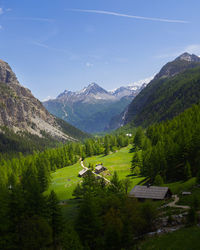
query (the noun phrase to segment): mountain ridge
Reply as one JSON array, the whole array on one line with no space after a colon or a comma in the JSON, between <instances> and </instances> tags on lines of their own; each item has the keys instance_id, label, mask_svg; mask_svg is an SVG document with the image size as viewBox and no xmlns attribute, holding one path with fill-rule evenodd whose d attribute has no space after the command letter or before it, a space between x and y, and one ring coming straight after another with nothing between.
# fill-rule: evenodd
<instances>
[{"instance_id":1,"label":"mountain ridge","mask_svg":"<svg viewBox=\"0 0 200 250\"><path fill-rule=\"evenodd\" d=\"M107 129L109 123L111 118L116 115L122 112L128 105L131 101L141 90L145 85L139 86L133 86L121 87L116 89L112 91L108 91L96 84L97 83L92 83L85 87L79 91L72 91L66 90L60 94L59 94L57 98L47 101L43 102L44 106L53 114L68 122L82 130L90 133L101 132Z\"/></svg>"},{"instance_id":2,"label":"mountain ridge","mask_svg":"<svg viewBox=\"0 0 200 250\"><path fill-rule=\"evenodd\" d=\"M132 121L134 122L136 126L142 125L147 126L153 122L158 122L162 120L170 119L184 110L183 108L187 108L198 101L197 97L200 92L199 87L200 60L199 56L191 55L188 53L184 53L170 62L164 65L159 72L154 78L148 85L148 86L141 91L137 97L133 100L129 106L123 122L124 125Z\"/></svg>"}]
</instances>

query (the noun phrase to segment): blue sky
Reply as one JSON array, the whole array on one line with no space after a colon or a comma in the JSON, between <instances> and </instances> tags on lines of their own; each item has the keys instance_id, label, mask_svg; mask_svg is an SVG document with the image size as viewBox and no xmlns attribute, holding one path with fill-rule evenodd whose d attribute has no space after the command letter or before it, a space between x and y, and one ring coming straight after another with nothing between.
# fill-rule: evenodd
<instances>
[{"instance_id":1,"label":"blue sky","mask_svg":"<svg viewBox=\"0 0 200 250\"><path fill-rule=\"evenodd\" d=\"M42 100L48 96L54 97L66 89L74 91L79 90L90 83L95 82L108 90L140 80L151 76L158 72L163 65L185 51L200 55L200 0L168 0L164 1L158 0L0 0L0 58L8 62L16 73L21 84L29 88L36 97Z\"/></svg>"}]
</instances>

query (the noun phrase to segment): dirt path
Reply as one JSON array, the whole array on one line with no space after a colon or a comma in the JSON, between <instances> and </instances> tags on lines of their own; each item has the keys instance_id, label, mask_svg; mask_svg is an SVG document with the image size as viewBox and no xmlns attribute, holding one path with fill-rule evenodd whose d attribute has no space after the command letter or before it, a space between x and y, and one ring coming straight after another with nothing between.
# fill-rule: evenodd
<instances>
[{"instance_id":1,"label":"dirt path","mask_svg":"<svg viewBox=\"0 0 200 250\"><path fill-rule=\"evenodd\" d=\"M106 183L110 183L110 181L104 177L99 174L97 174L93 171L91 172L97 176L99 176L99 177L104 179L106 182ZM82 160L81 159L81 164L82 168L85 168L83 169L88 170L88 168L84 166L84 164Z\"/></svg>"},{"instance_id":2,"label":"dirt path","mask_svg":"<svg viewBox=\"0 0 200 250\"><path fill-rule=\"evenodd\" d=\"M190 206L177 205L175 204L179 201L179 197L176 195L174 195L174 201L169 203L170 204L167 204L168 207L172 207L186 209L190 209Z\"/></svg>"},{"instance_id":3,"label":"dirt path","mask_svg":"<svg viewBox=\"0 0 200 250\"><path fill-rule=\"evenodd\" d=\"M84 166L84 164L82 160L81 159L81 164L82 168L85 168L83 169L88 170L88 168Z\"/></svg>"}]
</instances>

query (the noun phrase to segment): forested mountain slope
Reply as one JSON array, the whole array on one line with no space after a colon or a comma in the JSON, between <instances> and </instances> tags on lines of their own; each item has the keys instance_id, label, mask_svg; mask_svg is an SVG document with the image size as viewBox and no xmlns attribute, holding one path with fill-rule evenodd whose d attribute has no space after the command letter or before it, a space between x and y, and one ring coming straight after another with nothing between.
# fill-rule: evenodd
<instances>
[{"instance_id":1,"label":"forested mountain slope","mask_svg":"<svg viewBox=\"0 0 200 250\"><path fill-rule=\"evenodd\" d=\"M194 55L190 55L185 53L179 57L172 62L166 64L150 83L144 88L132 102L129 106L126 114L125 115L125 124L133 120L136 126L140 125L147 126L155 122L159 122L163 120L170 119L179 114L187 108L188 108L193 104L198 103L200 96L200 58Z\"/></svg>"},{"instance_id":2,"label":"forested mountain slope","mask_svg":"<svg viewBox=\"0 0 200 250\"><path fill-rule=\"evenodd\" d=\"M193 105L192 107L186 110L182 113L170 121L166 121L159 124L155 124L149 127L148 128L146 134L147 138L143 140L143 152L142 157L143 155L142 174L148 176L153 180L157 174L162 176L165 181L186 180L194 176L200 175L200 167L199 163L200 157L200 105Z\"/></svg>"}]
</instances>

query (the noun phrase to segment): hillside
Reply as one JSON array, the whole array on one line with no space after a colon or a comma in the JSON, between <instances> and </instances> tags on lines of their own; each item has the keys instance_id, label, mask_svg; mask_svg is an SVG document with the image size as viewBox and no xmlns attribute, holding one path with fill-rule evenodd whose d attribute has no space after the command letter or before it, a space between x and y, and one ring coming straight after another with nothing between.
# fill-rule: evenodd
<instances>
[{"instance_id":1,"label":"hillside","mask_svg":"<svg viewBox=\"0 0 200 250\"><path fill-rule=\"evenodd\" d=\"M113 129L109 124L112 118L113 117L119 114L129 105L132 100L141 90L144 86L141 87L137 86L133 86L121 87L117 89L112 91L108 91L104 89L97 84L96 83L92 83L80 91L74 92L66 90L62 93L55 99L47 101L43 103L47 110L56 116L66 121L84 131L91 133L101 132L107 129Z\"/></svg>"},{"instance_id":2,"label":"hillside","mask_svg":"<svg viewBox=\"0 0 200 250\"><path fill-rule=\"evenodd\" d=\"M43 106L41 102L32 95L31 91L20 85L15 74L7 63L1 60L0 61L0 105L1 109L0 114L0 127L1 145L0 152L8 152L9 150L19 152L29 152L35 149L41 149L45 146L55 145L60 141L74 141L85 138L89 135L84 133L63 121L61 121L49 113Z\"/></svg>"},{"instance_id":3,"label":"hillside","mask_svg":"<svg viewBox=\"0 0 200 250\"><path fill-rule=\"evenodd\" d=\"M143 126L147 126L155 122L159 122L163 120L170 119L179 114L187 108L194 104L199 102L200 92L200 58L194 55L190 55L185 53L173 61L165 65L155 77L138 95L132 102L129 106L127 111L124 115L124 124L126 124L133 120L136 126L142 125Z\"/></svg>"},{"instance_id":4,"label":"hillside","mask_svg":"<svg viewBox=\"0 0 200 250\"><path fill-rule=\"evenodd\" d=\"M165 181L169 181L186 180L192 176L196 176L200 174L199 167L199 163L200 133L199 135L200 127L200 105L193 105L193 106L171 120L149 126L146 132L148 143L148 147L144 147L143 154L143 162L142 171L143 175L148 176L153 180L158 173L162 176Z\"/></svg>"}]
</instances>

